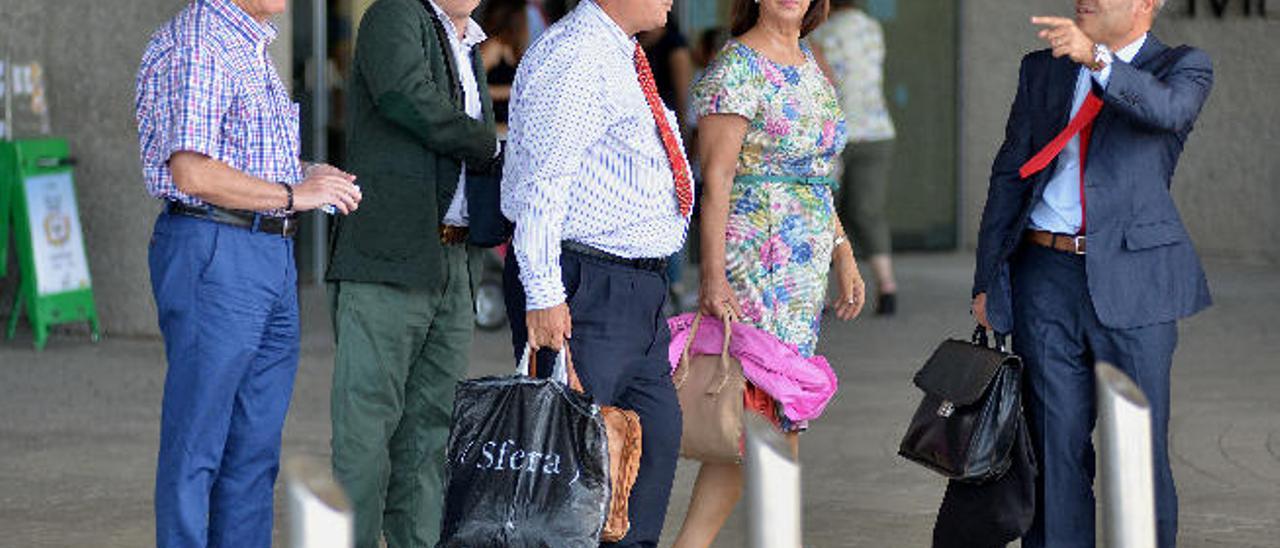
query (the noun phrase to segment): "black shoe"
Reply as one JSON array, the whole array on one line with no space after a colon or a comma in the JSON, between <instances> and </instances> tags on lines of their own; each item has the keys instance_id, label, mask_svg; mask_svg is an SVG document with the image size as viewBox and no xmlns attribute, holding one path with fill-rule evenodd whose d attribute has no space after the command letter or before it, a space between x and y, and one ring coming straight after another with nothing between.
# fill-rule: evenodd
<instances>
[{"instance_id":1,"label":"black shoe","mask_svg":"<svg viewBox=\"0 0 1280 548\"><path fill-rule=\"evenodd\" d=\"M896 293L881 293L878 297L875 311L876 315L883 316L893 316L896 312Z\"/></svg>"}]
</instances>

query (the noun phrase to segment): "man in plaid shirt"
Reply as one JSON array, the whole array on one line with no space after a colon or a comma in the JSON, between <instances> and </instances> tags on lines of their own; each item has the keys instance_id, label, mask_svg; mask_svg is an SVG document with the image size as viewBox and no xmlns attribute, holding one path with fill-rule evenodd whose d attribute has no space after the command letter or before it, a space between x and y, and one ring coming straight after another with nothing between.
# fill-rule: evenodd
<instances>
[{"instance_id":1,"label":"man in plaid shirt","mask_svg":"<svg viewBox=\"0 0 1280 548\"><path fill-rule=\"evenodd\" d=\"M150 245L150 274L169 365L165 382L155 494L157 546L270 547L272 535L272 493L279 462L280 440L298 361L299 324L292 236L296 229L295 213L331 204L344 214L354 211L362 198L353 177L331 166L303 166L299 159L298 111L265 52L277 32L267 19L286 10L287 0L194 0L152 36L138 74L136 111L144 176L149 193L164 203Z\"/></svg>"}]
</instances>

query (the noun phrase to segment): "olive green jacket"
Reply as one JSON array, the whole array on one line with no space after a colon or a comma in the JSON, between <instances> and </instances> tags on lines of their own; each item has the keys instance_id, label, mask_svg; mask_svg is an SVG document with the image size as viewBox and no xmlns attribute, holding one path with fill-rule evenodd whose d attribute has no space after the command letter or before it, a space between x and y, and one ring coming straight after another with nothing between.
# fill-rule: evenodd
<instances>
[{"instance_id":1,"label":"olive green jacket","mask_svg":"<svg viewBox=\"0 0 1280 548\"><path fill-rule=\"evenodd\" d=\"M366 12L360 25L348 91L348 171L355 175L364 197L357 211L346 217L338 215L331 237L331 259L326 279L390 284L431 289L439 287L444 276L443 249L439 239L439 225L455 193L463 160L471 167L484 167L494 160L497 144L491 99L478 49L471 57L485 115L478 121L466 115L463 95L444 25L423 0L377 0Z\"/></svg>"}]
</instances>

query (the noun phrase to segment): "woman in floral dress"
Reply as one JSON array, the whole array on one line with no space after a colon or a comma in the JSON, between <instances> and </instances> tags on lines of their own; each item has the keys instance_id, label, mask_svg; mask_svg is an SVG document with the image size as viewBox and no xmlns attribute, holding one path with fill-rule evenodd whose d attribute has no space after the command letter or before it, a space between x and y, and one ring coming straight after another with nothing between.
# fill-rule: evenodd
<instances>
[{"instance_id":1,"label":"woman in floral dress","mask_svg":"<svg viewBox=\"0 0 1280 548\"><path fill-rule=\"evenodd\" d=\"M829 0L735 0L732 30L733 37L694 86L694 106L699 118L699 149L704 178L701 227L702 275L699 306L705 315L728 316L768 332L810 357L815 351L829 268L834 263L840 291L834 310L841 319L850 320L861 311L864 289L852 251L833 206L832 163L847 141L845 121L835 92L801 38L825 20ZM676 548L709 547L741 495L743 479L740 465L704 463L700 470L684 525L675 544ZM789 422L768 395L749 386L745 405L778 423L796 449L797 433L807 425Z\"/></svg>"}]
</instances>

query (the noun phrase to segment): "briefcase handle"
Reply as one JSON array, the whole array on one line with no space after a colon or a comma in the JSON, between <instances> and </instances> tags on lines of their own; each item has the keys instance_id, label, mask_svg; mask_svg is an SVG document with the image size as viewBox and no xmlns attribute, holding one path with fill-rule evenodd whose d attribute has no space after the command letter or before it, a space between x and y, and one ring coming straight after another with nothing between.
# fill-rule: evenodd
<instances>
[{"instance_id":1,"label":"briefcase handle","mask_svg":"<svg viewBox=\"0 0 1280 548\"><path fill-rule=\"evenodd\" d=\"M977 325L970 341L976 346L987 348L991 348L986 329L981 325ZM1007 334L1000 333L993 330L992 332L994 336L996 344L994 348L1002 353L1010 353L1006 344L1007 340Z\"/></svg>"}]
</instances>

